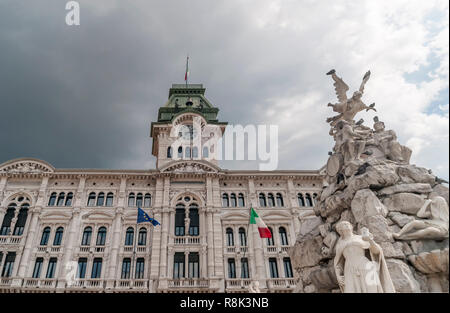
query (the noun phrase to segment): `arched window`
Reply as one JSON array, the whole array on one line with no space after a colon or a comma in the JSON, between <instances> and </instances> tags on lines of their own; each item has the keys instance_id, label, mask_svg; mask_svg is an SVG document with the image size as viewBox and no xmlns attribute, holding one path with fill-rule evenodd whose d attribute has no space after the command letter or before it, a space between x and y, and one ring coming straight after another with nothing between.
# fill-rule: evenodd
<instances>
[{"instance_id":1,"label":"arched window","mask_svg":"<svg viewBox=\"0 0 450 313\"><path fill-rule=\"evenodd\" d=\"M198 158L198 149L197 147L193 147L192 150L192 158Z\"/></svg>"},{"instance_id":2,"label":"arched window","mask_svg":"<svg viewBox=\"0 0 450 313\"><path fill-rule=\"evenodd\" d=\"M54 246L60 246L62 241L63 234L64 228L62 227L58 227L56 231L53 243Z\"/></svg>"},{"instance_id":3,"label":"arched window","mask_svg":"<svg viewBox=\"0 0 450 313\"><path fill-rule=\"evenodd\" d=\"M112 192L109 192L107 195L106 202L106 206L113 206L113 200L114 196Z\"/></svg>"},{"instance_id":4,"label":"arched window","mask_svg":"<svg viewBox=\"0 0 450 313\"><path fill-rule=\"evenodd\" d=\"M123 261L122 266L121 279L130 279L131 261L131 259L129 258L124 258Z\"/></svg>"},{"instance_id":5,"label":"arched window","mask_svg":"<svg viewBox=\"0 0 450 313\"><path fill-rule=\"evenodd\" d=\"M57 193L55 192L53 192L50 197L49 199L48 206L54 206L56 202Z\"/></svg>"},{"instance_id":6,"label":"arched window","mask_svg":"<svg viewBox=\"0 0 450 313\"><path fill-rule=\"evenodd\" d=\"M65 197L65 193L63 192L61 192L58 197L57 204L57 206L63 206L64 204Z\"/></svg>"},{"instance_id":7,"label":"arched window","mask_svg":"<svg viewBox=\"0 0 450 313\"><path fill-rule=\"evenodd\" d=\"M89 246L90 244L92 233L92 227L89 226L84 229L82 239L81 245L85 246Z\"/></svg>"},{"instance_id":8,"label":"arched window","mask_svg":"<svg viewBox=\"0 0 450 313\"><path fill-rule=\"evenodd\" d=\"M190 221L189 230L189 235L192 236L199 236L199 218L198 209L196 205L191 205L189 209L189 217Z\"/></svg>"},{"instance_id":9,"label":"arched window","mask_svg":"<svg viewBox=\"0 0 450 313\"><path fill-rule=\"evenodd\" d=\"M259 196L260 207L265 207L267 206L266 197L264 193L260 193Z\"/></svg>"},{"instance_id":10,"label":"arched window","mask_svg":"<svg viewBox=\"0 0 450 313\"><path fill-rule=\"evenodd\" d=\"M283 207L284 205L283 197L281 193L277 193L276 196L276 202L278 207Z\"/></svg>"},{"instance_id":11,"label":"arched window","mask_svg":"<svg viewBox=\"0 0 450 313\"><path fill-rule=\"evenodd\" d=\"M125 246L129 246L133 245L134 229L132 227L128 227L126 231L125 242Z\"/></svg>"},{"instance_id":12,"label":"arched window","mask_svg":"<svg viewBox=\"0 0 450 313\"><path fill-rule=\"evenodd\" d=\"M97 202L97 206L103 206L104 204L105 196L104 192L100 192L98 195Z\"/></svg>"},{"instance_id":13,"label":"arched window","mask_svg":"<svg viewBox=\"0 0 450 313\"><path fill-rule=\"evenodd\" d=\"M269 238L267 238L267 246L274 246L273 232L271 227L268 227L271 234L271 237Z\"/></svg>"},{"instance_id":14,"label":"arched window","mask_svg":"<svg viewBox=\"0 0 450 313\"><path fill-rule=\"evenodd\" d=\"M281 245L285 246L288 245L288 239L287 235L286 230L284 227L280 227L279 230L280 237L280 241Z\"/></svg>"},{"instance_id":15,"label":"arched window","mask_svg":"<svg viewBox=\"0 0 450 313\"><path fill-rule=\"evenodd\" d=\"M22 205L18 215L18 218L14 228L13 236L21 236L23 233L27 218L29 205L25 203L25 204Z\"/></svg>"},{"instance_id":16,"label":"arched window","mask_svg":"<svg viewBox=\"0 0 450 313\"><path fill-rule=\"evenodd\" d=\"M180 204L178 204L176 208L175 215L175 236L184 236L185 234L185 209L184 205Z\"/></svg>"},{"instance_id":17,"label":"arched window","mask_svg":"<svg viewBox=\"0 0 450 313\"><path fill-rule=\"evenodd\" d=\"M246 232L244 228L242 226L240 229L239 227L239 232L240 246L247 246L247 241Z\"/></svg>"},{"instance_id":18,"label":"arched window","mask_svg":"<svg viewBox=\"0 0 450 313\"><path fill-rule=\"evenodd\" d=\"M207 146L205 146L204 148L203 146L202 153L202 157L204 158L208 158L209 156L209 150Z\"/></svg>"},{"instance_id":19,"label":"arched window","mask_svg":"<svg viewBox=\"0 0 450 313\"><path fill-rule=\"evenodd\" d=\"M100 227L97 234L97 238L96 245L99 246L104 246L106 241L106 237L107 231L106 227Z\"/></svg>"},{"instance_id":20,"label":"arched window","mask_svg":"<svg viewBox=\"0 0 450 313\"><path fill-rule=\"evenodd\" d=\"M313 204L314 206L317 200L318 194L316 193L314 193L313 196Z\"/></svg>"},{"instance_id":21,"label":"arched window","mask_svg":"<svg viewBox=\"0 0 450 313\"><path fill-rule=\"evenodd\" d=\"M50 235L51 230L50 227L45 227L43 231L40 243L41 246L45 246L49 243L48 242Z\"/></svg>"},{"instance_id":22,"label":"arched window","mask_svg":"<svg viewBox=\"0 0 450 313\"><path fill-rule=\"evenodd\" d=\"M72 205L73 197L73 193L71 192L70 191L67 195L65 202L65 206L70 206Z\"/></svg>"},{"instance_id":23,"label":"arched window","mask_svg":"<svg viewBox=\"0 0 450 313\"><path fill-rule=\"evenodd\" d=\"M88 204L86 205L91 206L95 206L95 202L96 196L95 192L91 192L89 195L88 200Z\"/></svg>"},{"instance_id":24,"label":"arched window","mask_svg":"<svg viewBox=\"0 0 450 313\"><path fill-rule=\"evenodd\" d=\"M273 207L275 206L275 202L274 195L271 193L269 193L268 196L268 203L269 207Z\"/></svg>"},{"instance_id":25,"label":"arched window","mask_svg":"<svg viewBox=\"0 0 450 313\"><path fill-rule=\"evenodd\" d=\"M186 147L185 150L185 158L191 158L191 149L190 147Z\"/></svg>"},{"instance_id":26,"label":"arched window","mask_svg":"<svg viewBox=\"0 0 450 313\"><path fill-rule=\"evenodd\" d=\"M231 207L237 207L237 202L236 195L235 193L231 193L230 197Z\"/></svg>"},{"instance_id":27,"label":"arched window","mask_svg":"<svg viewBox=\"0 0 450 313\"><path fill-rule=\"evenodd\" d=\"M178 158L183 158L183 148L180 146L178 149Z\"/></svg>"},{"instance_id":28,"label":"arched window","mask_svg":"<svg viewBox=\"0 0 450 313\"><path fill-rule=\"evenodd\" d=\"M145 193L144 202L144 207L147 208L151 207L151 194L147 193L146 195Z\"/></svg>"},{"instance_id":29,"label":"arched window","mask_svg":"<svg viewBox=\"0 0 450 313\"><path fill-rule=\"evenodd\" d=\"M140 228L138 236L138 245L141 246L145 246L146 244L147 234L147 232L146 228L142 227L143 228Z\"/></svg>"},{"instance_id":30,"label":"arched window","mask_svg":"<svg viewBox=\"0 0 450 313\"><path fill-rule=\"evenodd\" d=\"M167 149L167 158L170 158L168 159L172 158L172 147L169 146Z\"/></svg>"},{"instance_id":31,"label":"arched window","mask_svg":"<svg viewBox=\"0 0 450 313\"><path fill-rule=\"evenodd\" d=\"M143 197L142 193L138 193L136 197L136 207L141 208L142 208L143 201Z\"/></svg>"},{"instance_id":32,"label":"arched window","mask_svg":"<svg viewBox=\"0 0 450 313\"><path fill-rule=\"evenodd\" d=\"M238 198L238 203L239 207L244 207L245 205L244 195L241 193L239 193Z\"/></svg>"},{"instance_id":33,"label":"arched window","mask_svg":"<svg viewBox=\"0 0 450 313\"><path fill-rule=\"evenodd\" d=\"M137 258L136 262L135 279L143 279L144 277L144 273L145 269L144 264L145 266L145 259L143 258Z\"/></svg>"},{"instance_id":34,"label":"arched window","mask_svg":"<svg viewBox=\"0 0 450 313\"><path fill-rule=\"evenodd\" d=\"M306 202L307 206L308 206L312 207L313 205L312 199L309 193L306 193Z\"/></svg>"},{"instance_id":35,"label":"arched window","mask_svg":"<svg viewBox=\"0 0 450 313\"><path fill-rule=\"evenodd\" d=\"M298 203L300 207L304 207L305 205L305 201L302 193L298 193Z\"/></svg>"},{"instance_id":36,"label":"arched window","mask_svg":"<svg viewBox=\"0 0 450 313\"><path fill-rule=\"evenodd\" d=\"M128 199L128 206L131 207L135 206L135 195L134 193L130 193Z\"/></svg>"},{"instance_id":37,"label":"arched window","mask_svg":"<svg viewBox=\"0 0 450 313\"><path fill-rule=\"evenodd\" d=\"M226 230L227 246L234 246L234 234L232 228L227 228Z\"/></svg>"},{"instance_id":38,"label":"arched window","mask_svg":"<svg viewBox=\"0 0 450 313\"><path fill-rule=\"evenodd\" d=\"M9 205L3 220L2 225L0 232L0 235L6 236L4 235L9 235L11 230L11 222L15 215L15 208L16 204L13 203L9 204Z\"/></svg>"},{"instance_id":39,"label":"arched window","mask_svg":"<svg viewBox=\"0 0 450 313\"><path fill-rule=\"evenodd\" d=\"M222 203L223 207L229 207L229 198L227 193L224 193L222 196Z\"/></svg>"}]
</instances>

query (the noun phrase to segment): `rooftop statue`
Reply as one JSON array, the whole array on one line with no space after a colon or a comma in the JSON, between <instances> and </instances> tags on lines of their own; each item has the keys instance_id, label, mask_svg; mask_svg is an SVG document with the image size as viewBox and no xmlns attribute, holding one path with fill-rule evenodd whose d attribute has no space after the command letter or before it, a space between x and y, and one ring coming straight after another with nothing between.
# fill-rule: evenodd
<instances>
[{"instance_id":1,"label":"rooftop statue","mask_svg":"<svg viewBox=\"0 0 450 313\"><path fill-rule=\"evenodd\" d=\"M363 78L363 80L358 91L355 91L350 99L347 98L347 92L349 89L348 85L341 78L336 75L336 71L333 69L326 74L331 75L332 79L336 82L334 84L339 103L333 104L329 103L328 106L332 107L334 111L340 113L333 117L328 118L326 121L332 125L330 126L335 126L339 120L344 120L350 122L352 122L356 114L361 111L366 110L372 110L376 111L374 103L369 106L363 103L361 99L364 91L364 87L370 77L370 71L366 72Z\"/></svg>"}]
</instances>

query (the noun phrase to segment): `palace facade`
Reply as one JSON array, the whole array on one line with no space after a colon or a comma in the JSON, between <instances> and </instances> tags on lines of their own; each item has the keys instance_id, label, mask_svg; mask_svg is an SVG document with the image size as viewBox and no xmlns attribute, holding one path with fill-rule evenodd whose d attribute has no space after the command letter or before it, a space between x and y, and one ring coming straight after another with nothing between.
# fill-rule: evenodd
<instances>
[{"instance_id":1,"label":"palace facade","mask_svg":"<svg viewBox=\"0 0 450 313\"><path fill-rule=\"evenodd\" d=\"M174 84L170 90L168 101L159 109L157 121L151 124L152 152L157 159L156 169L132 170L57 169L45 161L27 158L11 160L0 165L0 292L247 292L251 281L258 281L261 292L292 292L296 286L291 263L287 251L294 243L300 228L300 217L311 214L316 195L322 190L322 176L319 170L265 171L220 169L217 158L217 140L223 133L227 124L217 120L218 110L204 97L205 89L200 84L180 85ZM272 239L261 239L255 225L249 225L249 208L254 207L273 233ZM157 226L147 223L136 224L138 206L161 224Z\"/></svg>"}]
</instances>

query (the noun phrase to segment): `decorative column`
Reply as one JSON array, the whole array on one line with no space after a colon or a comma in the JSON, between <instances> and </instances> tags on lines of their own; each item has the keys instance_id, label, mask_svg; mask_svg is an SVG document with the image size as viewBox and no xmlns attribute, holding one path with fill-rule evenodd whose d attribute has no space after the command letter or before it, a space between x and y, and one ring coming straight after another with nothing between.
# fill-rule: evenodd
<instances>
[{"instance_id":1,"label":"decorative column","mask_svg":"<svg viewBox=\"0 0 450 313\"><path fill-rule=\"evenodd\" d=\"M160 258L159 267L160 267L159 278L159 289L167 289L168 269L167 258L167 253L169 230L169 226L171 222L169 219L170 205L170 199L169 195L170 189L170 177L168 176L157 179L157 192L158 200L161 206L162 210L161 235Z\"/></svg>"},{"instance_id":2,"label":"decorative column","mask_svg":"<svg viewBox=\"0 0 450 313\"><path fill-rule=\"evenodd\" d=\"M213 222L213 210L212 208L208 208L206 209L207 221L207 246L208 272L208 276L211 280L215 275L214 270L215 272L214 257L214 243Z\"/></svg>"},{"instance_id":3,"label":"decorative column","mask_svg":"<svg viewBox=\"0 0 450 313\"><path fill-rule=\"evenodd\" d=\"M115 217L113 221L113 234L111 250L110 256L109 267L107 275L106 291L109 292L114 288L114 284L116 277L116 269L119 262L118 257L119 253L120 241L120 237L122 228L122 224L124 209L120 206L116 211Z\"/></svg>"}]
</instances>

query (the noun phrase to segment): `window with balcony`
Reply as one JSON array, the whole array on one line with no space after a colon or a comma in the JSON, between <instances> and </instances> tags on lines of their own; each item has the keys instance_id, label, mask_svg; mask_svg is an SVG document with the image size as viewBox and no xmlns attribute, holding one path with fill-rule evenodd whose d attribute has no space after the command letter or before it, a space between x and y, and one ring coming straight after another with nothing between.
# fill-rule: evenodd
<instances>
[{"instance_id":1,"label":"window with balcony","mask_svg":"<svg viewBox=\"0 0 450 313\"><path fill-rule=\"evenodd\" d=\"M47 279L51 279L54 278L55 272L56 270L57 258L50 258L47 269L46 277Z\"/></svg>"},{"instance_id":2,"label":"window with balcony","mask_svg":"<svg viewBox=\"0 0 450 313\"><path fill-rule=\"evenodd\" d=\"M101 277L102 263L102 258L94 258L93 264L92 267L91 278L95 279Z\"/></svg>"},{"instance_id":3,"label":"window with balcony","mask_svg":"<svg viewBox=\"0 0 450 313\"><path fill-rule=\"evenodd\" d=\"M134 228L130 227L128 227L126 231L125 238L125 246L131 246L133 245L134 237Z\"/></svg>"},{"instance_id":4,"label":"window with balcony","mask_svg":"<svg viewBox=\"0 0 450 313\"><path fill-rule=\"evenodd\" d=\"M274 246L273 232L271 227L268 227L271 234L271 237L269 238L267 238L267 246Z\"/></svg>"},{"instance_id":5,"label":"window with balcony","mask_svg":"<svg viewBox=\"0 0 450 313\"><path fill-rule=\"evenodd\" d=\"M289 257L284 257L283 260L285 275L286 278L292 278L293 276L292 267L291 262Z\"/></svg>"},{"instance_id":6,"label":"window with balcony","mask_svg":"<svg viewBox=\"0 0 450 313\"><path fill-rule=\"evenodd\" d=\"M15 215L15 208L16 204L14 203L9 204L9 205L3 220L2 225L0 232L0 235L5 236L5 235L9 235L11 230L11 222Z\"/></svg>"},{"instance_id":7,"label":"window with balcony","mask_svg":"<svg viewBox=\"0 0 450 313\"><path fill-rule=\"evenodd\" d=\"M37 258L36 259L33 271L32 278L40 278L42 268L43 264L43 258L41 257Z\"/></svg>"},{"instance_id":8,"label":"window with balcony","mask_svg":"<svg viewBox=\"0 0 450 313\"><path fill-rule=\"evenodd\" d=\"M16 236L21 236L23 233L27 218L29 205L25 203L24 205L23 203L19 212L17 221L15 225L13 235Z\"/></svg>"},{"instance_id":9,"label":"window with balcony","mask_svg":"<svg viewBox=\"0 0 450 313\"><path fill-rule=\"evenodd\" d=\"M6 256L5 261L3 266L2 275L0 276L5 277L11 277L13 272L14 264L16 256L16 252L8 252L8 254Z\"/></svg>"},{"instance_id":10,"label":"window with balcony","mask_svg":"<svg viewBox=\"0 0 450 313\"><path fill-rule=\"evenodd\" d=\"M175 279L184 278L185 276L184 272L185 270L185 256L183 252L176 252L174 255L174 263L173 278Z\"/></svg>"},{"instance_id":11,"label":"window with balcony","mask_svg":"<svg viewBox=\"0 0 450 313\"><path fill-rule=\"evenodd\" d=\"M135 205L135 195L134 193L130 193L128 197L128 206L130 207L134 207Z\"/></svg>"},{"instance_id":12,"label":"window with balcony","mask_svg":"<svg viewBox=\"0 0 450 313\"><path fill-rule=\"evenodd\" d=\"M246 232L244 228L242 226L240 229L239 227L239 232L240 246L247 246L247 241Z\"/></svg>"},{"instance_id":13,"label":"window with balcony","mask_svg":"<svg viewBox=\"0 0 450 313\"><path fill-rule=\"evenodd\" d=\"M259 201L260 207L266 207L267 205L266 197L264 193L260 193L259 196Z\"/></svg>"},{"instance_id":14,"label":"window with balcony","mask_svg":"<svg viewBox=\"0 0 450 313\"><path fill-rule=\"evenodd\" d=\"M270 277L273 278L279 278L277 265L277 261L276 258L269 258L269 263Z\"/></svg>"},{"instance_id":15,"label":"window with balcony","mask_svg":"<svg viewBox=\"0 0 450 313\"><path fill-rule=\"evenodd\" d=\"M288 245L288 239L286 229L284 227L280 227L279 229L280 241L281 245L286 246Z\"/></svg>"},{"instance_id":16,"label":"window with balcony","mask_svg":"<svg viewBox=\"0 0 450 313\"><path fill-rule=\"evenodd\" d=\"M99 246L104 246L106 241L107 230L106 227L100 227L97 234L97 238L96 245Z\"/></svg>"},{"instance_id":17,"label":"window with balcony","mask_svg":"<svg viewBox=\"0 0 450 313\"><path fill-rule=\"evenodd\" d=\"M81 245L84 246L89 246L91 241L92 233L92 227L89 226L85 228L83 232Z\"/></svg>"},{"instance_id":18,"label":"window with balcony","mask_svg":"<svg viewBox=\"0 0 450 313\"><path fill-rule=\"evenodd\" d=\"M189 235L192 236L199 236L199 217L198 210L197 206L195 206L191 205L189 209L189 216L190 220L189 231Z\"/></svg>"},{"instance_id":19,"label":"window with balcony","mask_svg":"<svg viewBox=\"0 0 450 313\"><path fill-rule=\"evenodd\" d=\"M135 278L138 279L142 279L144 278L145 264L145 259L143 258L137 258L136 263Z\"/></svg>"},{"instance_id":20,"label":"window with balcony","mask_svg":"<svg viewBox=\"0 0 450 313\"><path fill-rule=\"evenodd\" d=\"M138 245L141 246L145 246L146 244L147 235L147 231L146 228L140 228L138 236Z\"/></svg>"},{"instance_id":21,"label":"window with balcony","mask_svg":"<svg viewBox=\"0 0 450 313\"><path fill-rule=\"evenodd\" d=\"M113 206L113 202L114 196L112 192L110 192L107 194L106 201L106 206Z\"/></svg>"},{"instance_id":22,"label":"window with balcony","mask_svg":"<svg viewBox=\"0 0 450 313\"><path fill-rule=\"evenodd\" d=\"M129 258L124 258L122 264L121 279L129 279L130 277L131 263L131 259Z\"/></svg>"},{"instance_id":23,"label":"window with balcony","mask_svg":"<svg viewBox=\"0 0 450 313\"><path fill-rule=\"evenodd\" d=\"M55 235L53 243L54 246L59 246L61 245L64 229L63 227L58 227L55 233Z\"/></svg>"},{"instance_id":24,"label":"window with balcony","mask_svg":"<svg viewBox=\"0 0 450 313\"><path fill-rule=\"evenodd\" d=\"M229 258L228 261L228 279L229 277L231 279L236 278L236 272L235 259L233 258Z\"/></svg>"},{"instance_id":25,"label":"window with balcony","mask_svg":"<svg viewBox=\"0 0 450 313\"><path fill-rule=\"evenodd\" d=\"M145 193L144 202L144 206L145 208L149 208L151 207L151 203L152 197L151 199L151 194L147 193L146 195Z\"/></svg>"},{"instance_id":26,"label":"window with balcony","mask_svg":"<svg viewBox=\"0 0 450 313\"><path fill-rule=\"evenodd\" d=\"M178 205L176 209L175 216L175 236L184 236L185 234L185 209L184 205Z\"/></svg>"},{"instance_id":27,"label":"window with balcony","mask_svg":"<svg viewBox=\"0 0 450 313\"><path fill-rule=\"evenodd\" d=\"M233 229L231 228L227 228L226 231L226 236L227 246L234 246L234 236Z\"/></svg>"},{"instance_id":28,"label":"window with balcony","mask_svg":"<svg viewBox=\"0 0 450 313\"><path fill-rule=\"evenodd\" d=\"M190 252L188 258L188 277L191 278L199 278L199 256L198 252Z\"/></svg>"},{"instance_id":29,"label":"window with balcony","mask_svg":"<svg viewBox=\"0 0 450 313\"><path fill-rule=\"evenodd\" d=\"M239 193L238 198L238 203L239 207L245 207L245 203L244 196L242 193Z\"/></svg>"},{"instance_id":30,"label":"window with balcony","mask_svg":"<svg viewBox=\"0 0 450 313\"><path fill-rule=\"evenodd\" d=\"M51 228L49 227L45 227L43 231L40 243L41 246L46 246L48 243L51 231Z\"/></svg>"},{"instance_id":31,"label":"window with balcony","mask_svg":"<svg viewBox=\"0 0 450 313\"><path fill-rule=\"evenodd\" d=\"M86 276L87 262L87 258L79 258L78 262L77 277L77 278L84 279Z\"/></svg>"},{"instance_id":32,"label":"window with balcony","mask_svg":"<svg viewBox=\"0 0 450 313\"><path fill-rule=\"evenodd\" d=\"M245 279L250 277L249 272L248 259L246 258L241 258L241 278L243 278Z\"/></svg>"}]
</instances>

